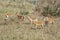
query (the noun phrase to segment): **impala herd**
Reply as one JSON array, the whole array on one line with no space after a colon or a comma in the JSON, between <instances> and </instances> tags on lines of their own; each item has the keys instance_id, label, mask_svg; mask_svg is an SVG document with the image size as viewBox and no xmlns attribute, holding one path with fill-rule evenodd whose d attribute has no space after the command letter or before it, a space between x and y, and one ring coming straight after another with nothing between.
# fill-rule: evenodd
<instances>
[{"instance_id":1,"label":"impala herd","mask_svg":"<svg viewBox=\"0 0 60 40\"><path fill-rule=\"evenodd\" d=\"M44 17L43 21L38 21L38 18L33 18L29 16L26 16L28 20L29 20L31 24L35 24L36 28L39 26L43 27L47 24L48 26L48 24L52 24L56 21L52 18L47 16L48 17ZM16 16L18 20L24 21L24 16L22 15L14 15ZM13 15L7 15L9 14L5 15L4 21L5 20L6 21L12 18L9 17Z\"/></svg>"}]
</instances>

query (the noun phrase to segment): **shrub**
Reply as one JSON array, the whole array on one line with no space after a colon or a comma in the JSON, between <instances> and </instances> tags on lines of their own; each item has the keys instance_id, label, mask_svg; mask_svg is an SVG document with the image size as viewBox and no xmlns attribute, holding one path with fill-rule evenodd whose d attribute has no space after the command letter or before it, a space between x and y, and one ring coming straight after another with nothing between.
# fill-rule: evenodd
<instances>
[{"instance_id":1,"label":"shrub","mask_svg":"<svg viewBox=\"0 0 60 40\"><path fill-rule=\"evenodd\" d=\"M60 16L60 9L59 11L57 6L50 7L52 6L48 5L47 7L44 7L44 10L42 14L44 16L48 16L49 13L51 16Z\"/></svg>"}]
</instances>

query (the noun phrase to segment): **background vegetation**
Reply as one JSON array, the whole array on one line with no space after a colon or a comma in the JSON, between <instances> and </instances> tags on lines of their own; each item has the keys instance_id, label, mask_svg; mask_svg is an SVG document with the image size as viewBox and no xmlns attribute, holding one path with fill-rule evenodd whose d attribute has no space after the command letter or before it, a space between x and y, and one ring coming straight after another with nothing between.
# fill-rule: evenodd
<instances>
[{"instance_id":1,"label":"background vegetation","mask_svg":"<svg viewBox=\"0 0 60 40\"><path fill-rule=\"evenodd\" d=\"M59 18L60 14L60 0L0 0L0 40L60 40L60 16ZM21 14L25 16L25 15L28 16L28 15L32 17L33 18L34 17L35 18L39 18L39 21L42 21L41 16L41 15L46 16L49 14L52 16L56 16L58 18L53 18L58 20L56 21L55 22L53 25L49 24L48 28L47 26L42 28L41 26L40 29L36 29L36 30L32 28L35 28L35 25L34 24L30 24L29 20L25 17L24 21L20 21L15 17L17 16L13 14L17 14L15 13L20 14ZM5 19L5 16L3 15L7 13L9 13L13 15L13 17L11 17L15 20L13 21L9 21L5 22L8 24L5 25L4 17ZM18 22L20 23L15 23Z\"/></svg>"},{"instance_id":2,"label":"background vegetation","mask_svg":"<svg viewBox=\"0 0 60 40\"><path fill-rule=\"evenodd\" d=\"M22 11L23 12L23 11L27 11L27 12L32 13L34 10L35 12L37 11L40 12L39 14L41 13L42 15L44 15L44 16L48 14L52 15L52 16L60 16L60 12L59 12L60 11L60 5L59 5L60 3L59 3L59 0L19 0L17 1L17 0L0 0L0 4L1 6L0 6L1 8L0 9L2 9L0 10L1 13L7 12L6 11L9 11L15 13L19 11ZM4 6L2 7L2 6ZM41 12L42 11L42 12Z\"/></svg>"}]
</instances>

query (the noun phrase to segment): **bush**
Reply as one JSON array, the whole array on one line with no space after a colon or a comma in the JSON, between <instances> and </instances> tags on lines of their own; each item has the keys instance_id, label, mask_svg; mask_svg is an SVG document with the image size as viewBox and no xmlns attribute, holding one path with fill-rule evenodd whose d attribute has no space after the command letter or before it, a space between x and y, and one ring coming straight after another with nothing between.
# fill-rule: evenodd
<instances>
[{"instance_id":1,"label":"bush","mask_svg":"<svg viewBox=\"0 0 60 40\"><path fill-rule=\"evenodd\" d=\"M30 13L27 11L25 11L20 14L24 15L28 15Z\"/></svg>"},{"instance_id":2,"label":"bush","mask_svg":"<svg viewBox=\"0 0 60 40\"><path fill-rule=\"evenodd\" d=\"M42 14L44 16L48 16L49 13L51 16L60 16L60 8L59 11L57 6L50 7L52 6L48 5L46 8L45 6Z\"/></svg>"},{"instance_id":3,"label":"bush","mask_svg":"<svg viewBox=\"0 0 60 40\"><path fill-rule=\"evenodd\" d=\"M20 7L21 11L26 12L27 10L30 14L31 13L35 10L35 5L34 5L30 3L25 1L25 2L20 3L20 5L21 9Z\"/></svg>"}]
</instances>

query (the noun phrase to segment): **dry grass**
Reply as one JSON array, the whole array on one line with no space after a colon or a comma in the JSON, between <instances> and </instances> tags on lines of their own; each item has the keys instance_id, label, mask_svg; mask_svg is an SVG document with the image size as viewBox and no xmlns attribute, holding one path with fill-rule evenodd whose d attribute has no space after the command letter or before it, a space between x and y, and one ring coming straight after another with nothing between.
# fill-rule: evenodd
<instances>
[{"instance_id":1,"label":"dry grass","mask_svg":"<svg viewBox=\"0 0 60 40\"><path fill-rule=\"evenodd\" d=\"M57 22L52 25L50 23L48 27L46 26L42 28L42 27L39 29L35 29L34 30L35 26L34 24L30 24L30 21L29 23L28 19L25 18L25 20L21 22L22 21L20 21L15 17L13 17L14 21L10 21L6 22L8 24L5 24L5 21L3 20L5 17L6 16L2 16L4 12L5 14L7 10L9 12L15 13L20 10L22 10L18 8L20 7L17 7L13 6L15 7L7 6L9 7L1 6L0 7L1 7L0 10L0 40L60 40L60 19L58 18L57 17L58 21L55 21ZM2 4L6 3L6 1L4 2L1 0L0 3L4 3ZM34 16L31 14L30 14L30 15ZM11 4L13 3L12 1ZM8 5L8 2L7 3ZM55 19L56 19L56 18L55 17ZM20 23L17 23L18 22Z\"/></svg>"},{"instance_id":2,"label":"dry grass","mask_svg":"<svg viewBox=\"0 0 60 40\"><path fill-rule=\"evenodd\" d=\"M4 17L0 16L0 36L0 40L60 40L60 29L59 25L60 27L59 22L58 20L55 24L54 22L54 25L50 25L47 27L42 28L41 26L41 29L33 29L31 28L36 26L32 24L32 25L28 22L27 21L23 22L20 24L21 23L16 23L17 20L19 22L21 22L16 19L15 20L15 21L11 21L7 22L9 24L5 25L4 26L4 21L2 20L1 19ZM57 25L57 23L58 23L58 24Z\"/></svg>"}]
</instances>

